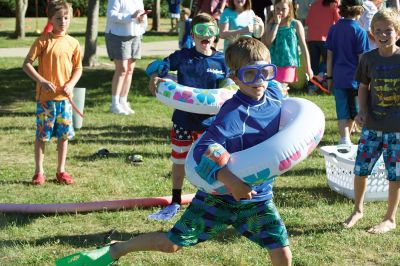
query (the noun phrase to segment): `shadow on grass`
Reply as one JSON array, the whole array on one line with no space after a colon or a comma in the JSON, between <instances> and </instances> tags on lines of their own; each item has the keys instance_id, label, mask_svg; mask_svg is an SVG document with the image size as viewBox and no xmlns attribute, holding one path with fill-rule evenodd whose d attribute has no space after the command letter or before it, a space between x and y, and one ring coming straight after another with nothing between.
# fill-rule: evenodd
<instances>
[{"instance_id":1,"label":"shadow on grass","mask_svg":"<svg viewBox=\"0 0 400 266\"><path fill-rule=\"evenodd\" d=\"M13 246L18 245L17 243L21 242L21 244L28 244L34 246L40 246L49 244L60 244L73 246L77 248L95 249L97 245L98 246L102 246L107 243L105 243L105 239L108 234L108 231L104 232L90 234L76 235L58 235L50 237L46 237L33 240L29 241L14 239L8 240L4 240L0 241L0 246L6 247L7 246ZM130 239L134 235L129 233L122 233L118 232L113 240L126 240ZM20 224L19 226L24 225Z\"/></svg>"},{"instance_id":2,"label":"shadow on grass","mask_svg":"<svg viewBox=\"0 0 400 266\"><path fill-rule=\"evenodd\" d=\"M11 110L7 110L7 107L12 105L17 101L35 102L35 83L23 72L22 68L11 68L0 71L0 80L9 82L3 82L0 86L0 104L3 108L0 112L0 116L12 115L19 116L26 116L32 113L18 112L14 112ZM85 87L86 89L85 106L90 107L96 106L110 102L111 96L111 83L114 71L113 69L84 68L83 74L76 87ZM148 78L143 69L136 68L133 75L133 80L131 90L131 95L138 95L149 96L151 95L148 89Z\"/></svg>"},{"instance_id":3,"label":"shadow on grass","mask_svg":"<svg viewBox=\"0 0 400 266\"><path fill-rule=\"evenodd\" d=\"M148 143L168 143L167 136L169 136L169 129L165 127L157 127L142 125L140 126L126 126L122 127L114 126L102 126L98 127L94 126L85 127L84 129L77 131L77 136L78 142L83 143L94 143L99 144L110 145L110 141L114 144L145 145ZM90 133L93 131L101 131L98 133Z\"/></svg>"},{"instance_id":4,"label":"shadow on grass","mask_svg":"<svg viewBox=\"0 0 400 266\"><path fill-rule=\"evenodd\" d=\"M296 187L298 188L290 187L280 187L274 189L274 201L277 206L285 206L293 208L309 208L314 207L322 203L319 201L323 201L329 205L333 205L339 203L346 203L349 201L345 197L333 191L326 184L325 186L315 187Z\"/></svg>"}]
</instances>

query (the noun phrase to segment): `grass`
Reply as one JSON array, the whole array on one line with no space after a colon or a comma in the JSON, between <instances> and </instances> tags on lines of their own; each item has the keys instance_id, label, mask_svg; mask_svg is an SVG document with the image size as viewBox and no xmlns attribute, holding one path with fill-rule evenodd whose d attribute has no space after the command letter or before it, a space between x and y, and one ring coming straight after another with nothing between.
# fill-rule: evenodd
<instances>
[{"instance_id":1,"label":"grass","mask_svg":"<svg viewBox=\"0 0 400 266\"><path fill-rule=\"evenodd\" d=\"M14 38L15 24L15 18L0 18L0 48L15 47L29 47L38 36L35 30L42 30L47 22L47 18L25 18L25 24L26 38L22 39L22 40ZM160 22L160 31L158 32L150 31L152 24L152 20L150 17L148 24L148 31L144 34L143 42L147 42L171 40L177 40L178 34L173 32L169 32L170 27L170 23L169 19L162 18ZM72 20L69 30L70 35L78 39L81 45L85 44L86 17L77 17ZM97 41L98 45L105 45L104 33L106 21L106 17L99 17L98 30L98 39Z\"/></svg>"},{"instance_id":2,"label":"grass","mask_svg":"<svg viewBox=\"0 0 400 266\"><path fill-rule=\"evenodd\" d=\"M29 185L34 170L33 149L35 122L34 84L21 70L21 58L1 58L0 63L0 110L0 203L50 203L110 200L169 195L171 187L169 154L170 150L168 135L172 110L158 102L147 90L147 78L144 73L145 66L154 58L147 57L138 61L134 74L132 89L129 97L137 114L128 117L112 115L108 111L110 100L110 91L113 69L106 66L91 69L87 68L77 86L87 88L84 127L77 132L77 139L69 147L67 168L75 177L77 182L72 186L62 186L53 182L56 165L56 146L54 141L47 145L45 161L45 170L49 180L44 186L36 187ZM284 175L278 178L275 185L275 202L287 227L295 265L400 265L399 246L399 229L383 236L369 235L365 230L379 222L386 209L386 202L370 202L365 205L366 216L353 230L344 230L339 223L352 211L352 201L330 190L327 184L323 156L316 150L306 160ZM115 239L126 239L141 233L156 231L166 231L177 221L157 222L148 220L147 216L159 208L140 208L131 210L107 211L80 214L29 215L0 213L0 265L54 265L54 259L79 251L90 249L101 244L105 232L116 228ZM128 255L120 260L121 265L271 265L265 251L230 229L214 239L192 248L186 248L174 254L143 252ZM290 90L291 96L308 98L319 105L326 115L326 130L320 146L335 144L338 138L333 96L323 95L310 97L297 90ZM140 166L131 166L126 160L129 154L139 153L144 156L145 163ZM107 159L92 157L99 148L108 148L114 155ZM185 180L184 193L192 193L196 190ZM108 62L108 58L99 58L104 62Z\"/></svg>"}]
</instances>

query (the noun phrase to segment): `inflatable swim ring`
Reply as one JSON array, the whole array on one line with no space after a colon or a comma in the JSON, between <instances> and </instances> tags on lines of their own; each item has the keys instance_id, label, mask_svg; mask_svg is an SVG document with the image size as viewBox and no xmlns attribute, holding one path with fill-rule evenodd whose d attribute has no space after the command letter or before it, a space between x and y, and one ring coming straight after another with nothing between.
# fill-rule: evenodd
<instances>
[{"instance_id":1,"label":"inflatable swim ring","mask_svg":"<svg viewBox=\"0 0 400 266\"><path fill-rule=\"evenodd\" d=\"M323 113L319 107L309 100L298 98L288 98L283 101L279 132L260 144L239 152L232 153L227 166L230 171L246 183L253 185L260 184L267 180L275 177L284 173L306 158L316 147L320 141L323 135L325 126L325 118ZM194 143L188 154L185 165L186 174L189 181L199 189L208 193L219 194L228 194L229 192L222 182L217 181L211 185L201 178L195 171L196 163L193 157L193 151Z\"/></svg>"},{"instance_id":2,"label":"inflatable swim ring","mask_svg":"<svg viewBox=\"0 0 400 266\"><path fill-rule=\"evenodd\" d=\"M236 84L232 80L228 79L227 80L222 88L216 89L199 89L178 84L174 80L166 78L164 82L160 82L158 86L156 96L158 100L167 105L176 109L193 113L204 114L216 114L226 100L231 98L236 92L238 88Z\"/></svg>"}]
</instances>

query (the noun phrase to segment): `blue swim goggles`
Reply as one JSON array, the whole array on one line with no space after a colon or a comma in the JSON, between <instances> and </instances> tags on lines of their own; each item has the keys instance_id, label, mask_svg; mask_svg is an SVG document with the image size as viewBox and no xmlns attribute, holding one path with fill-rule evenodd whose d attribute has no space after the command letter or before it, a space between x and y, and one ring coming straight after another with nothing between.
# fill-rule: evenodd
<instances>
[{"instance_id":1,"label":"blue swim goggles","mask_svg":"<svg viewBox=\"0 0 400 266\"><path fill-rule=\"evenodd\" d=\"M268 64L267 62L263 61L256 61L249 65L246 65L238 69L236 74L238 78L242 83L247 85L259 83L260 79L263 82L272 80L275 78L277 71L277 67L273 64Z\"/></svg>"},{"instance_id":2,"label":"blue swim goggles","mask_svg":"<svg viewBox=\"0 0 400 266\"><path fill-rule=\"evenodd\" d=\"M218 26L214 23L209 22L207 23L201 23L195 24L192 28L192 32L197 35L205 37L211 37L219 35L219 30Z\"/></svg>"}]
</instances>

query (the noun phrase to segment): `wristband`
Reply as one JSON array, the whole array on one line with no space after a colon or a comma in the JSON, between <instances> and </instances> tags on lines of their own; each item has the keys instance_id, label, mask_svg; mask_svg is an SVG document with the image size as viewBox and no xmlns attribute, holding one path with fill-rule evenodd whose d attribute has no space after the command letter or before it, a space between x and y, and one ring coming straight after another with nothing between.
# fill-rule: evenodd
<instances>
[{"instance_id":1,"label":"wristband","mask_svg":"<svg viewBox=\"0 0 400 266\"><path fill-rule=\"evenodd\" d=\"M325 79L328 80L332 80L334 78L331 76L326 76Z\"/></svg>"}]
</instances>

